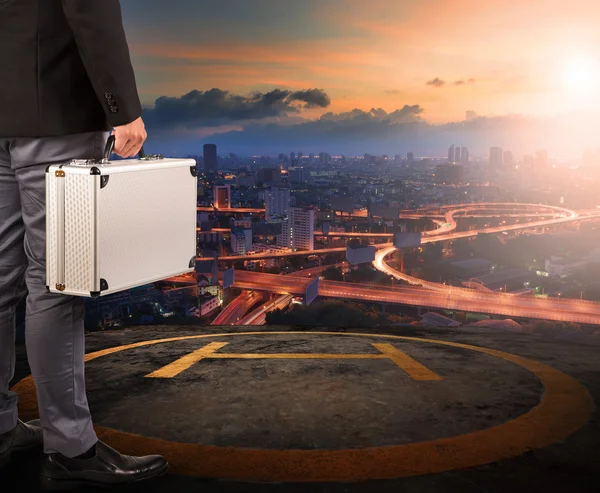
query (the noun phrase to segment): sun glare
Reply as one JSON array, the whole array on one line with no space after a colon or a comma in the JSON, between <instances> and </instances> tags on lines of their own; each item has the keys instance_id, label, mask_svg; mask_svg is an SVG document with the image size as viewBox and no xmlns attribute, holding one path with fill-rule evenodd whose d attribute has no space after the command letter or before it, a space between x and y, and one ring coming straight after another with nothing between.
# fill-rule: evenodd
<instances>
[{"instance_id":1,"label":"sun glare","mask_svg":"<svg viewBox=\"0 0 600 493\"><path fill-rule=\"evenodd\" d=\"M579 91L597 88L600 83L600 68L598 62L590 58L579 58L571 61L564 69L564 83L568 88Z\"/></svg>"}]
</instances>

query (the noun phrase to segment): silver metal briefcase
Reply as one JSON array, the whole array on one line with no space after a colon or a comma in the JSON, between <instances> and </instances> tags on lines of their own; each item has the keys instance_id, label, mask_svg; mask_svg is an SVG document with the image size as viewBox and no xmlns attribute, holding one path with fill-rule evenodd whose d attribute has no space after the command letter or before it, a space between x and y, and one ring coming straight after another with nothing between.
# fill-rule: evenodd
<instances>
[{"instance_id":1,"label":"silver metal briefcase","mask_svg":"<svg viewBox=\"0 0 600 493\"><path fill-rule=\"evenodd\" d=\"M110 161L115 139L111 134L108 140L102 160L74 160L68 163L49 165L46 170L46 285L49 292L93 298L147 284L159 280L194 271L196 254L196 239L197 173L195 160L166 158L160 155L145 156L142 148L137 159Z\"/></svg>"}]
</instances>

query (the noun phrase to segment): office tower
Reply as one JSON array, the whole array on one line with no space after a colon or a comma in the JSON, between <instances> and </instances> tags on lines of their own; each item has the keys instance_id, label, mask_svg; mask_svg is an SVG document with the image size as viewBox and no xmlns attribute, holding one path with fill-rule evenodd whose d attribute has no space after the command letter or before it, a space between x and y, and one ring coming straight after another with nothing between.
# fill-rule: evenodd
<instances>
[{"instance_id":1,"label":"office tower","mask_svg":"<svg viewBox=\"0 0 600 493\"><path fill-rule=\"evenodd\" d=\"M327 153L322 152L322 153L319 154L319 161L321 165L323 165L330 164L331 160L331 156Z\"/></svg>"},{"instance_id":2,"label":"office tower","mask_svg":"<svg viewBox=\"0 0 600 493\"><path fill-rule=\"evenodd\" d=\"M314 250L314 209L311 207L290 207L288 210L288 219L283 223L282 234L278 236L277 240L278 246L291 248L293 250Z\"/></svg>"},{"instance_id":3,"label":"office tower","mask_svg":"<svg viewBox=\"0 0 600 493\"><path fill-rule=\"evenodd\" d=\"M203 147L204 169L204 174L207 176L213 176L217 174L218 170L217 147L215 144L205 144Z\"/></svg>"},{"instance_id":4,"label":"office tower","mask_svg":"<svg viewBox=\"0 0 600 493\"><path fill-rule=\"evenodd\" d=\"M272 188L265 193L265 218L267 222L273 222L274 218L287 216L290 203L290 189L284 189Z\"/></svg>"},{"instance_id":5,"label":"office tower","mask_svg":"<svg viewBox=\"0 0 600 493\"><path fill-rule=\"evenodd\" d=\"M314 153L310 153L309 156L309 162L311 162L312 163L314 159L315 155Z\"/></svg>"},{"instance_id":6,"label":"office tower","mask_svg":"<svg viewBox=\"0 0 600 493\"><path fill-rule=\"evenodd\" d=\"M252 230L245 228L238 228L236 227L231 229L231 246L233 253L239 255L243 255L248 252L252 250Z\"/></svg>"},{"instance_id":7,"label":"office tower","mask_svg":"<svg viewBox=\"0 0 600 493\"><path fill-rule=\"evenodd\" d=\"M295 167L290 169L289 175L289 179L291 183L304 183L305 179L304 172L304 168L300 167Z\"/></svg>"},{"instance_id":8,"label":"office tower","mask_svg":"<svg viewBox=\"0 0 600 493\"><path fill-rule=\"evenodd\" d=\"M503 156L503 163L504 167L508 169L512 169L514 166L514 157L512 152L510 151L504 151Z\"/></svg>"},{"instance_id":9,"label":"office tower","mask_svg":"<svg viewBox=\"0 0 600 493\"><path fill-rule=\"evenodd\" d=\"M455 150L455 157L454 162L459 163L461 160L461 149L460 147L456 147Z\"/></svg>"},{"instance_id":10,"label":"office tower","mask_svg":"<svg viewBox=\"0 0 600 493\"><path fill-rule=\"evenodd\" d=\"M467 147L462 147L461 150L460 154L460 158L459 162L464 165L468 164L470 161L469 152Z\"/></svg>"},{"instance_id":11,"label":"office tower","mask_svg":"<svg viewBox=\"0 0 600 493\"><path fill-rule=\"evenodd\" d=\"M216 209L231 208L231 190L230 185L215 185L213 193L213 204Z\"/></svg>"},{"instance_id":12,"label":"office tower","mask_svg":"<svg viewBox=\"0 0 600 493\"><path fill-rule=\"evenodd\" d=\"M281 183L281 168L263 168L259 169L256 175L256 182L259 184L265 184L269 185L274 184L276 185Z\"/></svg>"},{"instance_id":13,"label":"office tower","mask_svg":"<svg viewBox=\"0 0 600 493\"><path fill-rule=\"evenodd\" d=\"M449 148L448 153L448 161L450 162L454 162L455 156L455 146L454 144Z\"/></svg>"},{"instance_id":14,"label":"office tower","mask_svg":"<svg viewBox=\"0 0 600 493\"><path fill-rule=\"evenodd\" d=\"M218 285L219 261L218 263L218 252L215 252L213 257L211 273L211 279L209 280L209 284L214 286Z\"/></svg>"},{"instance_id":15,"label":"office tower","mask_svg":"<svg viewBox=\"0 0 600 493\"><path fill-rule=\"evenodd\" d=\"M291 152L290 155L290 161L292 161L296 159L295 153L293 152Z\"/></svg>"},{"instance_id":16,"label":"office tower","mask_svg":"<svg viewBox=\"0 0 600 493\"><path fill-rule=\"evenodd\" d=\"M500 170L503 166L503 149L500 147L490 147L490 156L489 163L491 168L496 170Z\"/></svg>"},{"instance_id":17,"label":"office tower","mask_svg":"<svg viewBox=\"0 0 600 493\"><path fill-rule=\"evenodd\" d=\"M413 162L414 160L414 153L412 152L408 152L407 155L407 161L409 162ZM398 161L400 161L400 156L396 156L395 160Z\"/></svg>"},{"instance_id":18,"label":"office tower","mask_svg":"<svg viewBox=\"0 0 600 493\"><path fill-rule=\"evenodd\" d=\"M303 154L301 150L299 153L298 151L298 160L301 160L303 156Z\"/></svg>"}]
</instances>

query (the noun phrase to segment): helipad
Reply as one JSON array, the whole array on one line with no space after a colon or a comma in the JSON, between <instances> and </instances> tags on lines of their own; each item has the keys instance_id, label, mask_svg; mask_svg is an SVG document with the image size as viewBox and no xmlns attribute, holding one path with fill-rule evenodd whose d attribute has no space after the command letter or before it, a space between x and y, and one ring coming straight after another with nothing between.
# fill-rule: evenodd
<instances>
[{"instance_id":1,"label":"helipad","mask_svg":"<svg viewBox=\"0 0 600 493\"><path fill-rule=\"evenodd\" d=\"M257 481L293 482L352 481L424 475L478 466L509 458L565 440L588 422L595 408L587 388L571 376L537 360L506 351L440 338L404 335L321 331L282 331L248 332L235 331L154 338L115 345L87 354L88 396L99 436L123 452L134 454L161 453L169 459L173 473L202 477ZM35 415L36 402L32 379L26 378L17 384L23 415Z\"/></svg>"}]
</instances>

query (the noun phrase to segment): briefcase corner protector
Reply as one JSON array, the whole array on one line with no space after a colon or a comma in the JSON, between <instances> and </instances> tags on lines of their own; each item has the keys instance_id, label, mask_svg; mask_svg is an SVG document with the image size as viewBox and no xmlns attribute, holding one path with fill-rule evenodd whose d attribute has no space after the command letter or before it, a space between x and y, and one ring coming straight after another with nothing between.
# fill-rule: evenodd
<instances>
[{"instance_id":1,"label":"briefcase corner protector","mask_svg":"<svg viewBox=\"0 0 600 493\"><path fill-rule=\"evenodd\" d=\"M108 290L109 289L107 281L101 277L100 282L100 291L92 291L91 290L90 295L92 298L96 298L100 296L102 291Z\"/></svg>"}]
</instances>

